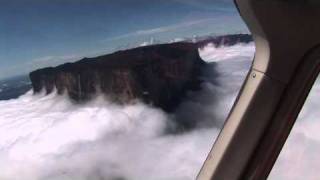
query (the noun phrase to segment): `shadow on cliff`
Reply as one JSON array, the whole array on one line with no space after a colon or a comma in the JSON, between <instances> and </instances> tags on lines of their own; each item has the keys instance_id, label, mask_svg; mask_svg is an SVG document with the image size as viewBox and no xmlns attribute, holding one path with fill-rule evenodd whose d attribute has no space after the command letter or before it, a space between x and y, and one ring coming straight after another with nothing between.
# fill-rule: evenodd
<instances>
[{"instance_id":1,"label":"shadow on cliff","mask_svg":"<svg viewBox=\"0 0 320 180\"><path fill-rule=\"evenodd\" d=\"M215 110L218 102L220 93L218 88L220 85L218 81L219 74L216 69L218 65L213 62L208 64L202 69L201 78L202 82L199 90L195 91L188 91L180 105L176 108L174 112L170 114L173 124L168 126L168 133L183 133L192 130L196 128L206 128L215 127L220 128L223 124L223 118L219 116Z\"/></svg>"}]
</instances>

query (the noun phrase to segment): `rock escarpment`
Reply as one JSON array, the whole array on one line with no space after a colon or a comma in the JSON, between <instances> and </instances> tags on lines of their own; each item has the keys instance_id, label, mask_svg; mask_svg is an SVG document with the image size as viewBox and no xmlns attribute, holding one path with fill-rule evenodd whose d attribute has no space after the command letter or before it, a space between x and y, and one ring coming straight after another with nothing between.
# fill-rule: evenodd
<instances>
[{"instance_id":1,"label":"rock escarpment","mask_svg":"<svg viewBox=\"0 0 320 180\"><path fill-rule=\"evenodd\" d=\"M52 92L56 89L58 94L68 93L69 97L77 102L86 101L98 94L104 94L112 101L120 103L126 103L138 99L144 102L161 108L166 111L173 111L182 100L188 90L199 90L201 82L200 74L203 67L207 65L199 56L198 48L204 47L207 44L211 43L217 46L225 45L227 46L242 42L246 43L252 41L251 36L242 34L217 37L213 37L202 39L196 42L180 42L168 44L163 44L140 47L128 50L120 51L107 55L91 58L85 58L77 62L64 64L59 66L40 69L30 73L30 77L34 93L38 93L43 90L48 94Z\"/></svg>"},{"instance_id":2,"label":"rock escarpment","mask_svg":"<svg viewBox=\"0 0 320 180\"><path fill-rule=\"evenodd\" d=\"M98 93L103 93L110 99L115 102L124 103L132 100L139 99L145 102L161 108L167 111L173 110L181 100L187 90L194 90L199 88L200 82L199 75L201 71L201 67L206 63L200 58L196 45L191 43L175 43L169 44L156 45L145 47L141 47L129 50L121 51L111 54L94 58L86 58L74 63L68 63L52 68L46 68L34 71L30 75L34 92L37 93L44 89L48 95L56 88L58 94L68 93L71 99L78 101L82 101L90 99Z\"/></svg>"}]
</instances>

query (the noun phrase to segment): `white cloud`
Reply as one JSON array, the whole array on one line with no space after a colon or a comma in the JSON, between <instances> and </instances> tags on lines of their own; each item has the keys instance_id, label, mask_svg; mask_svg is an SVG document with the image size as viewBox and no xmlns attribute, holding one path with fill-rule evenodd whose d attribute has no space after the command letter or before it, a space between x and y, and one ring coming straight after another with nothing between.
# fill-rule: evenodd
<instances>
[{"instance_id":1,"label":"white cloud","mask_svg":"<svg viewBox=\"0 0 320 180\"><path fill-rule=\"evenodd\" d=\"M76 105L71 102L64 96L58 96L54 93L47 96L43 94L35 95L31 92L15 100L0 101L0 179L18 180L22 177L26 180L113 180L117 179L136 180L146 179L159 180L193 180L199 171L228 112L250 65L253 53L248 55L248 51L242 52L240 45L238 51L224 61L220 61L218 66L209 66L206 72L207 83L203 84L203 90L195 93L190 93L188 100L181 105L176 114L167 114L160 110L149 107L143 104L134 104L121 106L110 103L100 97L86 104ZM173 119L187 120L196 124L194 130L180 134L168 134L166 130L173 128L178 125L174 123ZM51 57L44 57L36 61L50 61ZM220 73L219 77L215 77L216 69Z\"/></svg>"},{"instance_id":2,"label":"white cloud","mask_svg":"<svg viewBox=\"0 0 320 180\"><path fill-rule=\"evenodd\" d=\"M195 25L207 22L213 19L211 18L207 18L209 19L204 19L192 21L182 23L175 25L166 26L152 29L142 30L136 31L136 34L139 35L147 35L151 34L160 33L171 31L178 29Z\"/></svg>"},{"instance_id":3,"label":"white cloud","mask_svg":"<svg viewBox=\"0 0 320 180\"><path fill-rule=\"evenodd\" d=\"M116 37L106 39L105 41L116 40L131 37L147 35L151 35L161 33L173 31L180 29L181 29L204 23L206 23L209 21L214 20L214 18L208 18L206 19L194 20L192 21L184 22L172 25L165 26L149 29L138 30L134 32L126 34L121 35Z\"/></svg>"}]
</instances>

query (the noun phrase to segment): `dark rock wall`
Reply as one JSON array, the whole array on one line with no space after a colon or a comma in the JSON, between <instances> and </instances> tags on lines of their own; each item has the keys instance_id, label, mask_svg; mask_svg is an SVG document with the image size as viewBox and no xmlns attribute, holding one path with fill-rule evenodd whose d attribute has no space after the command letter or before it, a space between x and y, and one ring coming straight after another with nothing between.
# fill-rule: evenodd
<instances>
[{"instance_id":1,"label":"dark rock wall","mask_svg":"<svg viewBox=\"0 0 320 180\"><path fill-rule=\"evenodd\" d=\"M238 34L215 37L207 37L203 39L198 39L196 43L188 42L182 42L167 44L154 45L116 52L112 54L91 58L85 58L77 62L64 64L53 68L48 68L40 69L30 73L30 77L34 92L37 93L43 90L49 95L55 88L59 94L67 93L70 98L78 102L88 100L99 93L105 94L110 100L120 103L125 103L138 99L171 112L181 101L187 90L196 90L200 88L200 76L201 70L206 64L199 56L198 49L210 43L216 46L230 46L239 43L247 43L252 41L252 36L245 34Z\"/></svg>"},{"instance_id":2,"label":"dark rock wall","mask_svg":"<svg viewBox=\"0 0 320 180\"><path fill-rule=\"evenodd\" d=\"M199 56L197 45L190 43L176 43L170 44L155 45L146 47L141 47L94 58L86 58L74 63L64 64L54 68L45 68L29 73L33 88L35 93L37 93L44 89L47 94L51 93L56 88L58 94L68 93L71 99L78 101L88 100L99 92L104 94L113 101L123 103L138 99L168 111L173 110L181 100L187 90L195 90L199 88L200 82L199 75L201 71L201 67L206 64Z\"/></svg>"}]
</instances>

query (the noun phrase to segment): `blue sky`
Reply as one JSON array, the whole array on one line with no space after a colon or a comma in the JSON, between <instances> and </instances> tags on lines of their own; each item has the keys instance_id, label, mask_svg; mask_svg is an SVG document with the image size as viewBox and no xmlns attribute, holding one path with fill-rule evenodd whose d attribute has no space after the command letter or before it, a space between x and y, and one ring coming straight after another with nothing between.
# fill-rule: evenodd
<instances>
[{"instance_id":1,"label":"blue sky","mask_svg":"<svg viewBox=\"0 0 320 180\"><path fill-rule=\"evenodd\" d=\"M48 66L54 66L64 62L78 60L83 57L89 57L109 53L118 50L136 46L152 39L163 42L169 41L176 38L182 38L207 35L212 34L225 34L242 32L246 32L245 26L238 15L234 6L230 0L2 0L0 6L0 79L8 77L27 73L35 69Z\"/></svg>"}]
</instances>

